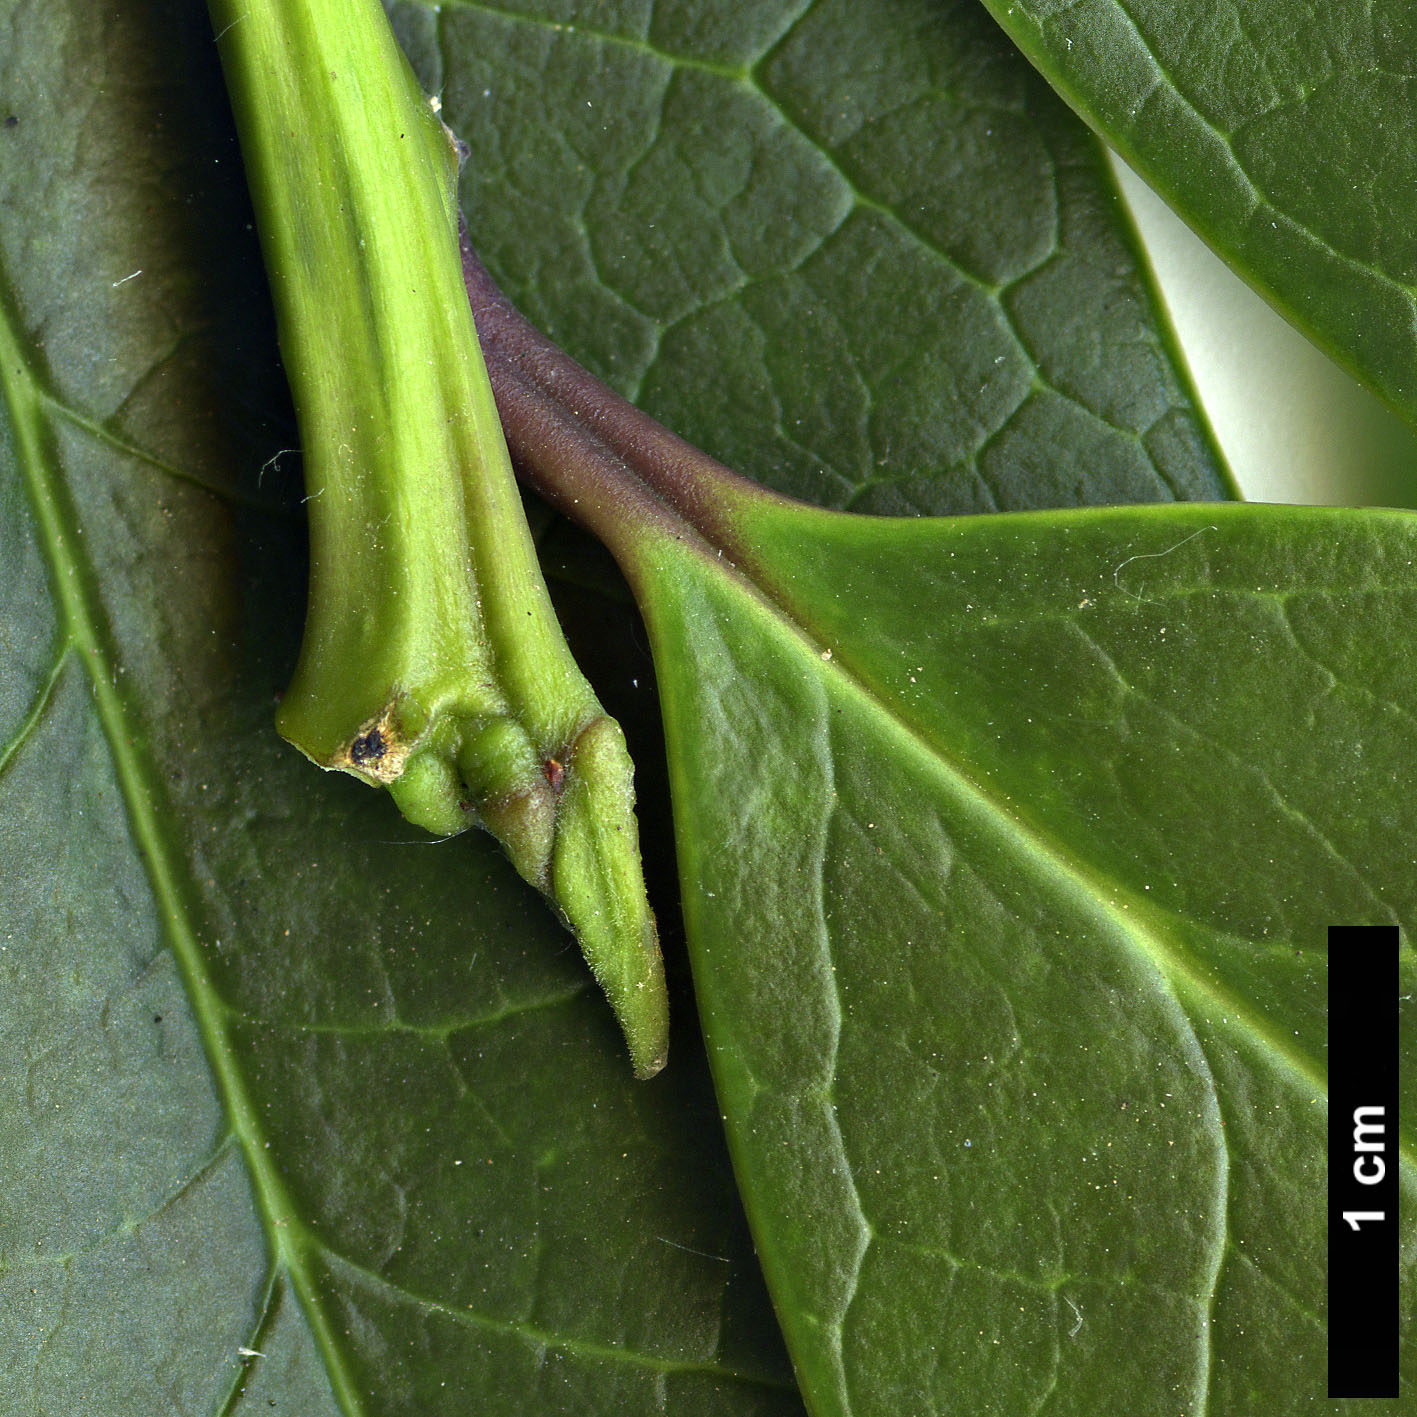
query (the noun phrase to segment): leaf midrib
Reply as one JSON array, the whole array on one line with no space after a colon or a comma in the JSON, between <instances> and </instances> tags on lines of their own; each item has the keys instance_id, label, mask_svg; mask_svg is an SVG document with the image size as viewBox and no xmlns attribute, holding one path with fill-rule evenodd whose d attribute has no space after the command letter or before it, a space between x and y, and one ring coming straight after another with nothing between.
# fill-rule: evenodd
<instances>
[{"instance_id":1,"label":"leaf midrib","mask_svg":"<svg viewBox=\"0 0 1417 1417\"><path fill-rule=\"evenodd\" d=\"M940 777L952 784L957 797L976 803L996 837L1015 839L1057 884L1048 883L1058 899L1081 898L1081 907L1103 917L1124 940L1132 943L1139 932L1115 899L1108 901L1072 858L1006 811L980 783L868 686L837 645L827 650L785 603L755 583L736 562L711 558L703 547L686 540L673 543L684 559L696 560L702 571L717 567L724 580L720 588L748 596L782 634L797 641L818 673L836 678L841 694L852 696L935 767ZM1207 1096L1214 1111L1218 1182L1211 1221L1212 1237L1206 1270L1194 1296L1199 1316L1193 1393L1199 1415L1208 1410L1213 1359L1210 1320L1225 1264L1230 1223L1230 1176L1234 1161L1224 1131L1224 1110L1209 1056L1193 1015L1178 991L1176 976L1161 965L1156 955L1165 953L1158 942L1154 951L1141 944L1132 953L1141 955L1158 977L1157 993L1174 1009L1183 1049L1199 1060ZM858 1256L851 1289L840 1315L826 1325L839 1347L846 1314L855 1301L865 1247ZM852 1408L848 1380L842 1372L836 1378L848 1411ZM854 1204L870 1241L875 1231L857 1199ZM843 1150L848 1181L854 1164ZM838 992L833 965L832 989Z\"/></svg>"},{"instance_id":2,"label":"leaf midrib","mask_svg":"<svg viewBox=\"0 0 1417 1417\"><path fill-rule=\"evenodd\" d=\"M24 351L10 307L0 303L0 389L14 429L16 459L37 523L38 539L51 573L51 587L72 643L77 649L91 685L97 716L167 942L177 963L206 1057L253 1185L255 1204L273 1267L282 1266L288 1271L321 1351L333 1391L349 1417L359 1417L365 1410L343 1365L332 1330L299 1252L284 1243L280 1228L297 1213L270 1158L257 1113L223 1025L224 1007L208 976L183 886L179 858L161 829L155 805L145 783L146 767L134 745L140 738L117 687L116 657L101 627L104 619L90 570L65 522L73 519L60 474L50 459L45 413L49 400Z\"/></svg>"},{"instance_id":3,"label":"leaf midrib","mask_svg":"<svg viewBox=\"0 0 1417 1417\"><path fill-rule=\"evenodd\" d=\"M306 1256L315 1252L362 1272L411 1301L483 1330L503 1332L589 1358L601 1357L669 1373L695 1372L752 1385L787 1389L772 1378L710 1362L671 1362L478 1314L465 1314L442 1302L413 1297L384 1276L363 1269L331 1249L298 1212L273 1161L273 1154L236 1057L231 1026L252 1022L228 1006L216 990L207 971L183 885L183 862L164 834L146 783L147 766L134 744L140 740L112 673L117 657L103 629L104 616L90 570L65 522L69 508L62 475L46 452L50 442L46 415L73 416L47 392L23 352L9 308L0 302L0 397L15 432L16 460L38 524L38 541L49 567L66 639L44 689L27 716L23 739L8 746L0 771L19 748L52 696L53 681L76 651L93 690L100 726L168 944L177 963L222 1106L254 1187L255 1205L269 1253L266 1308L257 1315L253 1333L259 1335L271 1319L270 1299L285 1272L309 1324L335 1397L347 1417L363 1417L368 1412L321 1299ZM399 1024L397 1031L453 1033L497 1022L526 1010L515 1006L469 1020L428 1028ZM531 1002L532 1009L562 1006L580 997L588 986L581 983L563 993ZM337 1023L329 1027L284 1025L305 1032L348 1033ZM222 1413L239 1397L239 1385L223 1400ZM225 500L217 489L203 488L215 500ZM154 464L158 471L181 475L164 465Z\"/></svg>"},{"instance_id":4,"label":"leaf midrib","mask_svg":"<svg viewBox=\"0 0 1417 1417\"><path fill-rule=\"evenodd\" d=\"M935 762L1001 833L1011 839L1068 893L1079 892L1089 905L1112 923L1135 957L1150 965L1165 983L1193 1028L1204 1004L1218 1010L1220 1018L1303 1084L1327 1100L1327 1081L1320 1067L1257 1018L1252 1007L1230 991L1206 978L1202 967L1166 927L1155 905L1128 887L1108 881L1079 858L1047 828L1012 812L942 745L936 743L874 688L852 659L851 651L837 644L830 647L830 659L824 659L825 642L818 639L791 604L757 582L742 565L711 558L681 542L674 549L682 556L695 558L708 574L722 575L776 619L782 631L808 647L819 674L836 676L846 688ZM1417 1180L1417 1159L1411 1143L1398 1142L1398 1155L1411 1180Z\"/></svg>"}]
</instances>

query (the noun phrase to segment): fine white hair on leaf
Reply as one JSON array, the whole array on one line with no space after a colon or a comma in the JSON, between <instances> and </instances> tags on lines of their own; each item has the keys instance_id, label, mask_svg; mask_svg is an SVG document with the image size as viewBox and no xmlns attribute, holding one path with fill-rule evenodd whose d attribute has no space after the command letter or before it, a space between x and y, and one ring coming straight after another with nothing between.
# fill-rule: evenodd
<instances>
[{"instance_id":1,"label":"fine white hair on leaf","mask_svg":"<svg viewBox=\"0 0 1417 1417\"><path fill-rule=\"evenodd\" d=\"M1119 576L1121 570L1133 562L1145 559L1157 559L1168 555L1202 534L1207 530L1219 530L1215 525L1209 525L1199 529L1172 545L1159 552L1153 553L1139 553L1122 560L1113 570L1114 585L1125 594L1141 603L1142 597L1131 592L1120 586Z\"/></svg>"}]
</instances>

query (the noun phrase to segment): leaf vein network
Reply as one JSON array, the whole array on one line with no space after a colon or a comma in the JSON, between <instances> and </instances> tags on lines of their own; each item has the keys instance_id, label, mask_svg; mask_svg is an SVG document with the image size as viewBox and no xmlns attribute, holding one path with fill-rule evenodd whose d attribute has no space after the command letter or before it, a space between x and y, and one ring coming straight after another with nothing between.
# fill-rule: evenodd
<instances>
[{"instance_id":1,"label":"leaf vein network","mask_svg":"<svg viewBox=\"0 0 1417 1417\"><path fill-rule=\"evenodd\" d=\"M1323 1317L1316 1313L1288 1286L1279 1282L1273 1275L1264 1270L1252 1255L1239 1245L1231 1244L1228 1252L1229 1258L1242 1264L1252 1272L1258 1280L1285 1300L1291 1309L1315 1330L1316 1335L1327 1335L1327 1325Z\"/></svg>"},{"instance_id":2,"label":"leaf vein network","mask_svg":"<svg viewBox=\"0 0 1417 1417\"><path fill-rule=\"evenodd\" d=\"M248 1361L253 1363L265 1360L263 1350L279 1309L280 1292L282 1287L280 1273L273 1262L269 1267L260 1308L240 1347L253 1356ZM215 1417L236 1417L251 1376L246 1364L238 1364L232 1375L231 1382L226 1394L215 1411Z\"/></svg>"},{"instance_id":3,"label":"leaf vein network","mask_svg":"<svg viewBox=\"0 0 1417 1417\"><path fill-rule=\"evenodd\" d=\"M1139 45L1158 76L1158 84L1151 92L1164 85L1194 117L1197 123L1223 148L1232 170L1250 195L1255 208L1260 208L1284 223L1287 228L1336 260L1374 277L1405 297L1410 305L1417 288L1399 281L1384 271L1341 250L1322 236L1290 217L1259 184L1243 165L1235 151L1233 137L1216 124L1182 88L1162 62L1154 46L1131 11L1118 0L1112 0L1112 6L1134 34ZM1067 6L1060 14L1076 6Z\"/></svg>"},{"instance_id":4,"label":"leaf vein network","mask_svg":"<svg viewBox=\"0 0 1417 1417\"><path fill-rule=\"evenodd\" d=\"M350 1417L360 1417L365 1408L342 1364L337 1343L311 1282L281 1238L280 1219L294 1210L263 1142L261 1123L245 1077L230 1051L221 1001L208 971L183 880L191 870L163 829L156 804L144 781L152 768L135 745L142 741L118 686L117 657L73 522L63 473L55 454L50 420L53 405L36 374L10 311L0 304L0 399L8 410L14 434L17 461L35 520L38 540L49 563L59 615L80 655L93 690L94 715L106 742L114 773L168 946L176 962L219 1097L245 1161L256 1211L266 1236L269 1254L285 1256L334 1387Z\"/></svg>"},{"instance_id":5,"label":"leaf vein network","mask_svg":"<svg viewBox=\"0 0 1417 1417\"><path fill-rule=\"evenodd\" d=\"M1051 833L999 802L994 794L855 670L844 653L838 652L820 671L835 676L915 746L959 792L983 808L1003 835L1040 866L1045 874L1072 888L1114 927L1118 936L1129 944L1135 956L1151 963L1170 998L1179 999L1178 990L1215 1004L1248 1035L1261 1041L1310 1089L1324 1090L1323 1080L1313 1060L1295 1055L1285 1040L1274 1037L1254 1016L1249 1006L1217 986L1181 942L1169 936L1154 917L1152 903L1139 897L1124 903L1118 898L1126 891L1104 888L1089 867L1053 839ZM785 630L801 638L818 657L822 648L810 629L770 593L753 588L778 617ZM1187 1029L1192 1029L1188 1015L1181 1009Z\"/></svg>"},{"instance_id":6,"label":"leaf vein network","mask_svg":"<svg viewBox=\"0 0 1417 1417\"><path fill-rule=\"evenodd\" d=\"M811 888L817 938L820 942L829 1004L831 1034L823 1065L823 1107L840 1160L840 1166L859 1224L857 1243L840 1308L831 1325L833 1356L838 1382L844 1394L849 1390L849 1371L843 1357L842 1344L848 1315L858 1295L867 1254L875 1235L865 1211L853 1164L833 1100L839 1060L844 1016L841 988L833 958L825 882L826 845L833 816L842 810L836 787L836 757L831 717L823 701L816 707L819 736L823 740L817 754L824 777L822 804L817 837L812 853L813 869Z\"/></svg>"},{"instance_id":7,"label":"leaf vein network","mask_svg":"<svg viewBox=\"0 0 1417 1417\"><path fill-rule=\"evenodd\" d=\"M120 456L137 462L168 478L196 489L229 506L279 516L289 516L288 511L278 503L218 485L189 470L172 463L126 438L113 428L63 402L50 392L38 390L39 396L53 413Z\"/></svg>"},{"instance_id":8,"label":"leaf vein network","mask_svg":"<svg viewBox=\"0 0 1417 1417\"><path fill-rule=\"evenodd\" d=\"M309 1230L303 1232L305 1243L322 1253L333 1268L342 1270L397 1301L465 1328L516 1338L534 1347L553 1349L575 1358L599 1363L609 1361L665 1375L701 1374L775 1390L796 1391L796 1387L772 1378L711 1361L681 1360L660 1357L611 1343L559 1334L522 1320L500 1318L480 1312L470 1305L463 1308L419 1295L406 1286L338 1252Z\"/></svg>"},{"instance_id":9,"label":"leaf vein network","mask_svg":"<svg viewBox=\"0 0 1417 1417\"><path fill-rule=\"evenodd\" d=\"M1368 702L1388 711L1412 728L1417 728L1417 716L1410 707L1389 698L1383 698L1364 685L1352 683L1318 655L1305 643L1293 621L1290 609L1293 601L1303 597L1306 593L1281 595L1275 598L1284 627L1294 648L1328 678L1331 688L1335 693L1356 694Z\"/></svg>"},{"instance_id":10,"label":"leaf vein network","mask_svg":"<svg viewBox=\"0 0 1417 1417\"><path fill-rule=\"evenodd\" d=\"M423 4L423 8L453 11L459 10L481 13L506 21L552 32L559 35L575 36L639 52L673 68L691 69L716 77L739 82L751 82L751 67L728 64L668 50L658 45L646 35L637 35L575 21L556 21L532 12L511 9L485 0L448 0L444 5Z\"/></svg>"},{"instance_id":11,"label":"leaf vein network","mask_svg":"<svg viewBox=\"0 0 1417 1417\"><path fill-rule=\"evenodd\" d=\"M695 70L754 92L770 107L783 127L804 140L841 183L856 210L878 214L965 283L988 299L1021 356L1034 371L1035 387L1049 390L1102 426L1138 445L1163 485L1169 485L1139 430L1118 423L1058 385L1041 368L1004 295L1054 260L1062 251L1057 242L1032 266L999 284L974 271L919 229L897 206L869 193L848 166L803 125L760 73L781 41L775 41L747 68L721 64L665 50L647 39L574 23L557 23L536 15L509 10L480 0L454 0L453 8L486 13L512 24L523 24L639 51L672 68ZM652 353L635 382L642 388L669 330L718 305L736 300L747 287L791 274L843 227L851 212L847 210L833 229L823 232L819 241L790 267L757 278L747 277L728 291L690 306L661 328ZM602 281L605 290L627 299L613 284ZM814 8L809 4L793 22L793 28Z\"/></svg>"},{"instance_id":12,"label":"leaf vein network","mask_svg":"<svg viewBox=\"0 0 1417 1417\"><path fill-rule=\"evenodd\" d=\"M216 1148L142 1215L126 1217L112 1229L78 1249L51 1254L32 1254L13 1258L0 1264L0 1276L34 1269L67 1268L75 1262L92 1257L111 1245L123 1242L179 1204L198 1187L206 1182L232 1151L235 1140L233 1133L229 1132Z\"/></svg>"},{"instance_id":13,"label":"leaf vein network","mask_svg":"<svg viewBox=\"0 0 1417 1417\"><path fill-rule=\"evenodd\" d=\"M557 993L508 1004L481 1014L435 1023L413 1023L395 1017L377 1022L310 1021L260 1017L223 1005L227 1017L244 1028L311 1036L329 1036L345 1039L365 1039L404 1035L425 1038L442 1043L459 1034L495 1027L506 1021L533 1013L566 1007L594 990L590 983L577 983Z\"/></svg>"},{"instance_id":14,"label":"leaf vein network","mask_svg":"<svg viewBox=\"0 0 1417 1417\"><path fill-rule=\"evenodd\" d=\"M42 726L56 693L58 683L74 651L74 642L70 639L64 639L24 717L9 740L0 747L0 782L4 779L12 763L21 752L27 743Z\"/></svg>"},{"instance_id":15,"label":"leaf vein network","mask_svg":"<svg viewBox=\"0 0 1417 1417\"><path fill-rule=\"evenodd\" d=\"M1322 851L1356 883L1383 918L1393 920L1393 911L1372 890L1362 873L1303 810L1289 800L1268 773L1163 704L1159 699L1139 688L1126 677L1106 649L1093 638L1080 630L1085 641L1105 666L1123 692L1148 707L1186 737L1203 746L1226 763L1238 778L1248 777L1257 783L1281 815L1316 843Z\"/></svg>"}]
</instances>

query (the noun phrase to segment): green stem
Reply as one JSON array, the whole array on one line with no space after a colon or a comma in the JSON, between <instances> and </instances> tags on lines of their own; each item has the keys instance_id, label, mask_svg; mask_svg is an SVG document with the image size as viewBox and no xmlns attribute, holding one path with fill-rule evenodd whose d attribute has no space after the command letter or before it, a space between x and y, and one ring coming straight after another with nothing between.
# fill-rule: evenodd
<instances>
[{"instance_id":1,"label":"green stem","mask_svg":"<svg viewBox=\"0 0 1417 1417\"><path fill-rule=\"evenodd\" d=\"M282 351L302 430L311 534L310 600L302 653L277 721L282 733L317 763L388 787L407 817L442 835L481 823L496 834L520 873L545 893L574 932L621 1021L638 1074L648 1077L663 1064L667 1030L662 967L639 864L630 764L618 725L604 713L565 644L538 568L461 281L457 251L456 146L409 72L377 0L211 0L276 304Z\"/></svg>"}]
</instances>

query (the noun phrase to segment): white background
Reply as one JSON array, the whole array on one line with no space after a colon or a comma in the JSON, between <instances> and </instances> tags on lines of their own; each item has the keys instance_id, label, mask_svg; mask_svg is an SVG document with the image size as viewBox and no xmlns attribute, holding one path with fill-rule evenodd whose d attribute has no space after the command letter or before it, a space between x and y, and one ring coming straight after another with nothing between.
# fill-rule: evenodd
<instances>
[{"instance_id":1,"label":"white background","mask_svg":"<svg viewBox=\"0 0 1417 1417\"><path fill-rule=\"evenodd\" d=\"M1245 497L1254 501L1417 507L1417 435L1288 324L1218 259L1118 158L1113 160L1153 264L1205 410Z\"/></svg>"}]
</instances>

